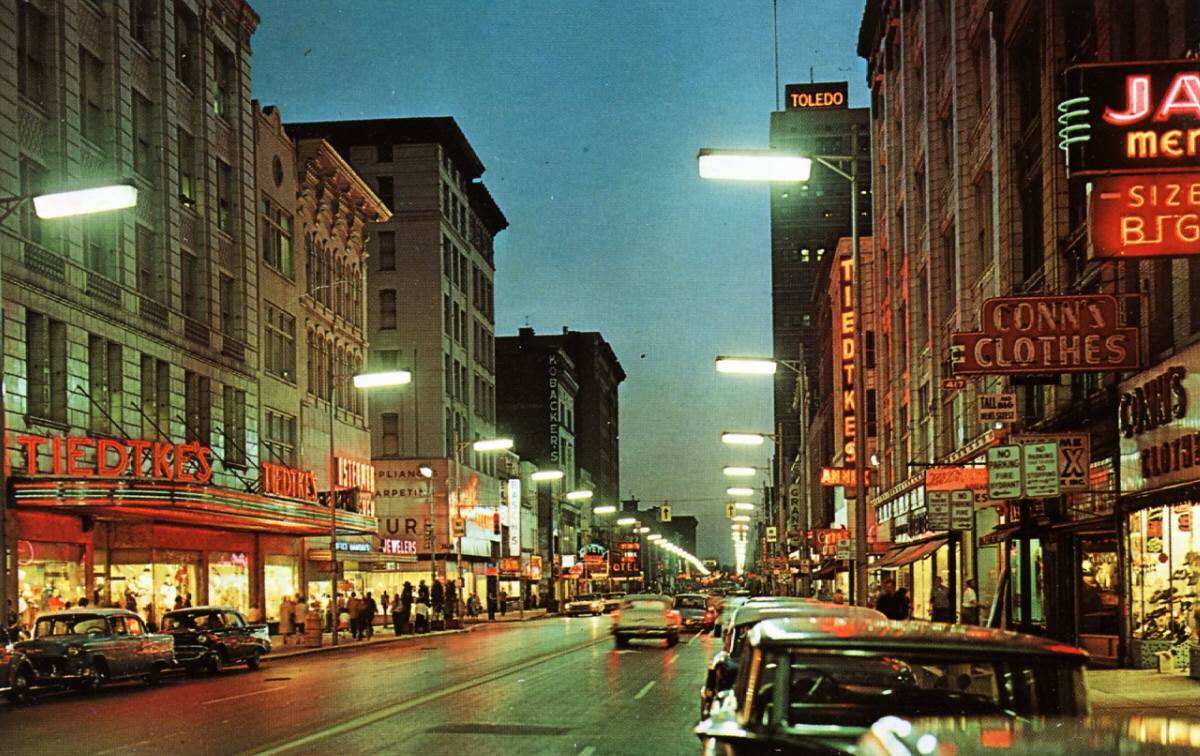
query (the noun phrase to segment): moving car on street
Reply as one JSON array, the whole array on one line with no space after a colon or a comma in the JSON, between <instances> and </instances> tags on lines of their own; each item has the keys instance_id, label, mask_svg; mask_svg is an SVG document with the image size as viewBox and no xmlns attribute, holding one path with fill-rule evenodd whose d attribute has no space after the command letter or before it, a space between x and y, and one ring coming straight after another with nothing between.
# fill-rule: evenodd
<instances>
[{"instance_id":1,"label":"moving car on street","mask_svg":"<svg viewBox=\"0 0 1200 756\"><path fill-rule=\"evenodd\" d=\"M611 630L616 648L626 648L630 640L636 638L664 638L670 648L677 644L682 627L682 621L679 612L672 607L672 597L658 594L631 594L626 597L614 615Z\"/></svg>"},{"instance_id":2,"label":"moving car on street","mask_svg":"<svg viewBox=\"0 0 1200 756\"><path fill-rule=\"evenodd\" d=\"M602 595L598 594L582 594L573 598L566 604L565 613L570 616L591 615L599 615L603 613L605 609L605 601Z\"/></svg>"},{"instance_id":3,"label":"moving car on street","mask_svg":"<svg viewBox=\"0 0 1200 756\"><path fill-rule=\"evenodd\" d=\"M626 594L625 592L613 592L604 594L604 611L609 612L618 609Z\"/></svg>"},{"instance_id":4,"label":"moving car on street","mask_svg":"<svg viewBox=\"0 0 1200 756\"><path fill-rule=\"evenodd\" d=\"M778 597L777 601L771 602L754 599L737 609L725 629L721 650L716 653L710 663L705 682L700 694L700 716L705 718L719 694L731 688L736 680L741 650L748 632L760 621L792 617L840 617L870 620L886 620L885 615L873 609L848 605L816 602L811 600L789 597Z\"/></svg>"},{"instance_id":5,"label":"moving car on street","mask_svg":"<svg viewBox=\"0 0 1200 756\"><path fill-rule=\"evenodd\" d=\"M715 622L716 612L710 607L708 597L702 594L689 593L675 595L673 607L680 613L684 629L691 629L699 631L711 630Z\"/></svg>"},{"instance_id":6,"label":"moving car on street","mask_svg":"<svg viewBox=\"0 0 1200 756\"><path fill-rule=\"evenodd\" d=\"M169 635L150 633L140 616L128 610L100 608L57 611L38 616L34 624L32 639L15 643L15 648L27 655L33 667L37 686L72 687L94 690L111 681L140 678L150 685L158 684L162 672L174 667L174 639Z\"/></svg>"},{"instance_id":7,"label":"moving car on street","mask_svg":"<svg viewBox=\"0 0 1200 756\"><path fill-rule=\"evenodd\" d=\"M218 673L228 664L245 663L251 670L259 667L261 657L270 652L272 646L266 624L251 624L237 611L228 607L203 606L166 612L163 617L163 632L173 636L177 663L190 671L205 670L211 673Z\"/></svg>"},{"instance_id":8,"label":"moving car on street","mask_svg":"<svg viewBox=\"0 0 1200 756\"><path fill-rule=\"evenodd\" d=\"M718 698L710 714L694 730L707 753L738 754L816 750L852 752L858 739L882 717L992 717L1083 716L1089 711L1084 676L1087 653L1056 641L986 628L825 616L763 620L751 629L743 645L735 687Z\"/></svg>"},{"instance_id":9,"label":"moving car on street","mask_svg":"<svg viewBox=\"0 0 1200 756\"><path fill-rule=\"evenodd\" d=\"M34 671L31 663L25 654L16 649L6 630L0 627L0 690L12 703L24 703L30 700L31 690L34 684Z\"/></svg>"}]
</instances>

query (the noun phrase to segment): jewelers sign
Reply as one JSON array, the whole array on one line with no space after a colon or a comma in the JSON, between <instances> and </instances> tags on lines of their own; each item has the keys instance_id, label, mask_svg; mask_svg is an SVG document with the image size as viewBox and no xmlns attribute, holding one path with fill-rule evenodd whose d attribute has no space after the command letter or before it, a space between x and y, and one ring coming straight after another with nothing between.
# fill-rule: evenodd
<instances>
[{"instance_id":1,"label":"jewelers sign","mask_svg":"<svg viewBox=\"0 0 1200 756\"><path fill-rule=\"evenodd\" d=\"M1194 344L1178 352L1166 360L1120 384L1120 397L1118 403L1118 438L1120 454L1120 478L1122 492L1134 493L1200 480L1200 403L1200 344Z\"/></svg>"},{"instance_id":2,"label":"jewelers sign","mask_svg":"<svg viewBox=\"0 0 1200 756\"><path fill-rule=\"evenodd\" d=\"M952 371L956 375L984 375L1129 370L1138 368L1138 332L1136 328L1119 326L1118 300L1110 295L1053 295L991 298L983 303L980 331L951 334Z\"/></svg>"}]
</instances>

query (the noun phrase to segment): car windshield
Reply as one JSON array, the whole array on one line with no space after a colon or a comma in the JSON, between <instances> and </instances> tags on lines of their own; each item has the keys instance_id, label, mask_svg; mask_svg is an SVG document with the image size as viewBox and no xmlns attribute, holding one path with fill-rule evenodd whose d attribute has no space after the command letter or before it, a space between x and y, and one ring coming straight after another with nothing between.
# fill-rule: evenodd
<instances>
[{"instance_id":1,"label":"car windshield","mask_svg":"<svg viewBox=\"0 0 1200 756\"><path fill-rule=\"evenodd\" d=\"M707 608L707 602L705 597L701 596L679 596L675 598L674 608L679 609L700 609L702 610Z\"/></svg>"},{"instance_id":2,"label":"car windshield","mask_svg":"<svg viewBox=\"0 0 1200 756\"><path fill-rule=\"evenodd\" d=\"M1001 661L960 657L880 654L864 656L832 655L827 652L799 652L783 658L790 666L786 721L789 726L830 725L868 726L883 714L914 716L998 715L1005 716L1084 714L1086 695L1083 690L1082 672L1076 668L1033 660ZM768 663L756 696L766 711L773 704L774 687L779 679L776 665Z\"/></svg>"},{"instance_id":3,"label":"car windshield","mask_svg":"<svg viewBox=\"0 0 1200 756\"><path fill-rule=\"evenodd\" d=\"M92 615L65 615L67 616L44 617L37 619L34 631L34 637L39 638L97 633L108 634L108 623L104 617Z\"/></svg>"},{"instance_id":4,"label":"car windshield","mask_svg":"<svg viewBox=\"0 0 1200 756\"><path fill-rule=\"evenodd\" d=\"M600 597L595 594L583 594L578 596L573 600L583 602L588 602L596 600Z\"/></svg>"},{"instance_id":5,"label":"car windshield","mask_svg":"<svg viewBox=\"0 0 1200 756\"><path fill-rule=\"evenodd\" d=\"M656 599L636 599L629 601L625 601L624 608L638 610L661 611L668 607L664 602Z\"/></svg>"}]
</instances>

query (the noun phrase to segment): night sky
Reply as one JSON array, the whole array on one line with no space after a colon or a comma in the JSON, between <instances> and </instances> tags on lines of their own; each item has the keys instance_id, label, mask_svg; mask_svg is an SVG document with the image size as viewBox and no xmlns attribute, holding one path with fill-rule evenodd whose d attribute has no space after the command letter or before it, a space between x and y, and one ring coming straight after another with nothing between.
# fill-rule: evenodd
<instances>
[{"instance_id":1,"label":"night sky","mask_svg":"<svg viewBox=\"0 0 1200 756\"><path fill-rule=\"evenodd\" d=\"M285 121L453 115L487 168L483 179L512 224L496 241L496 335L511 335L526 322L542 334L569 328L602 332L629 375L621 390L621 494L649 505L671 500L677 513L701 517L700 557L732 562L721 465L735 463L767 465L769 448L743 452L720 444L720 430L772 430L770 379L716 375L711 361L718 353L771 354L769 193L763 186L715 184L698 179L694 159L699 147L767 147L769 114L774 108L771 0L679 0L675 2L398 0L393 2L249 0L262 19L253 39L253 97L280 108ZM781 84L809 80L850 80L852 106L866 106L865 65L854 53L864 0L778 0Z\"/></svg>"}]
</instances>

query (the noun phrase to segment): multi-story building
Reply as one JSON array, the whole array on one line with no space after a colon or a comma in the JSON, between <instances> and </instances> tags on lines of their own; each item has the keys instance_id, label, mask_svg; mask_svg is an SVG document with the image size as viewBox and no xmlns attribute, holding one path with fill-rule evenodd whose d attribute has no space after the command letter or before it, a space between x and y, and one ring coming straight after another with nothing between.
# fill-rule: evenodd
<instances>
[{"instance_id":1,"label":"multi-story building","mask_svg":"<svg viewBox=\"0 0 1200 756\"><path fill-rule=\"evenodd\" d=\"M414 377L409 386L373 391L368 407L372 454L378 476L418 483L401 491L424 491L417 472L422 463L435 467L432 518L424 495L396 497L387 504L392 517L433 521L432 549L422 545L423 567L414 567L412 578L430 575L431 554L440 553L438 572L453 564L449 579L462 578L470 591L486 596L484 565L498 556L499 536L491 525L501 499L496 455L471 450L471 442L496 436L496 391L494 345L494 238L507 227L507 220L480 179L485 168L452 117L287 124L287 132L295 139L324 139L340 153L393 213L389 221L372 224L366 295L370 370L408 369Z\"/></svg>"},{"instance_id":2,"label":"multi-story building","mask_svg":"<svg viewBox=\"0 0 1200 756\"><path fill-rule=\"evenodd\" d=\"M342 495L342 506L370 508L374 489L366 411L368 395L353 387L352 375L367 370L366 289L368 224L390 218L390 212L328 142L320 139L293 140L286 134L276 107L256 108L256 164L259 214L258 309L261 326L260 451L264 490L299 479L313 482L305 491L316 502L333 490L358 492L359 502ZM415 537L384 549L376 534L338 537L340 580L353 584L356 591L395 592L398 583L391 576L405 559L415 560ZM302 584L298 565L274 557L266 566L266 617L274 619L283 596L303 595L326 600L330 593L330 539L328 534L309 540Z\"/></svg>"},{"instance_id":3,"label":"multi-story building","mask_svg":"<svg viewBox=\"0 0 1200 756\"><path fill-rule=\"evenodd\" d=\"M1135 326L1142 332L1141 365L1162 361L1189 366L1200 325L1200 268L1195 259L1097 259L1088 231L1088 176L1070 176L1058 142L1057 104L1065 98L1065 69L1076 64L1189 58L1200 42L1200 15L1193 3L1151 2L1128 8L1107 2L941 2L914 4L870 0L860 32L859 53L867 59L872 105L874 212L880 312L879 360L880 486L874 500L882 532L905 547L883 559L914 592L916 615L927 614L929 582L936 574L959 593L964 578L975 578L985 618L1083 644L1097 657L1143 664L1174 643L1171 618L1179 613L1172 565L1190 564L1197 545L1187 521L1198 514L1190 500L1141 475L1136 460L1147 435L1132 427L1117 437L1122 373L1110 371L1015 375L995 371L955 384L951 333L986 329L981 313L987 298L1041 295L1115 295L1122 300L1114 326ZM934 481L979 490L971 471L989 447L1032 433L1091 448L1078 462L1083 486L1050 498L1003 500L975 508L973 529L956 534L930 528L926 486ZM980 396L1011 392L1017 397L1017 422L992 424L979 417ZM1127 380L1134 387L1163 371L1158 367ZM1171 477L1172 484L1194 482L1193 474ZM1189 408L1180 422L1193 428Z\"/></svg>"},{"instance_id":4,"label":"multi-story building","mask_svg":"<svg viewBox=\"0 0 1200 756\"><path fill-rule=\"evenodd\" d=\"M820 380L817 370L818 355L811 354L829 333L818 329L824 289L839 238L850 236L850 182L822 164L814 163L808 183L771 185L773 358L803 366L809 386ZM813 85L789 85L789 90L795 87L839 93L841 97L788 97L789 109L771 114L769 142L772 148L828 157L857 157L859 236L871 234L871 211L868 108L847 108L845 81ZM783 439L777 452L783 455L786 478L781 485L797 482L806 485L801 433L805 425L811 426L816 407L809 406L810 416L801 420L800 382L792 369L776 370L774 390L774 417ZM826 524L834 519L832 491L818 491L809 520L816 525ZM849 161L834 161L849 171Z\"/></svg>"},{"instance_id":5,"label":"multi-story building","mask_svg":"<svg viewBox=\"0 0 1200 756\"><path fill-rule=\"evenodd\" d=\"M329 512L302 497L263 494L260 490L260 449L258 201L255 191L255 118L250 98L250 39L259 19L241 0L146 0L130 3L62 3L34 0L0 6L5 49L16 52L0 63L0 87L9 106L0 114L0 193L13 196L129 180L139 190L137 209L61 220L39 220L25 202L0 227L0 259L3 265L4 401L11 473L4 543L14 567L3 582L7 594L17 596L23 618L83 597L135 607L151 621L180 600L264 609L267 565L301 563L303 535L328 532ZM374 520L349 511L338 516L344 530L374 531Z\"/></svg>"}]
</instances>

